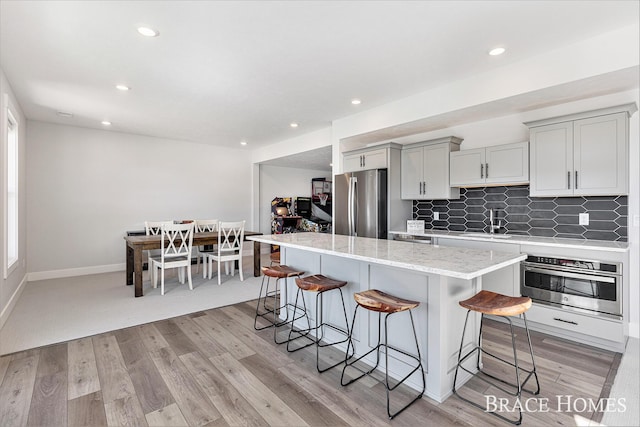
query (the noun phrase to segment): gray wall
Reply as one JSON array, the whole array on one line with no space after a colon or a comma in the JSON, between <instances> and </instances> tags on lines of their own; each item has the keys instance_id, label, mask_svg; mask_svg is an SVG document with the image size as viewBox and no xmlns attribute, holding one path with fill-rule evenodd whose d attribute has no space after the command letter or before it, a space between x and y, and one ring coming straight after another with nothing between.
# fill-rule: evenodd
<instances>
[{"instance_id":1,"label":"gray wall","mask_svg":"<svg viewBox=\"0 0 640 427\"><path fill-rule=\"evenodd\" d=\"M18 207L19 211L18 224L19 235L18 240L18 262L15 268L5 277L5 222L6 208L3 194L0 194L0 261L0 314L0 326L1 328L23 289L26 282L26 247L27 213L26 206L26 158L25 154L27 137L26 120L7 80L2 69L0 69L0 163L2 167L0 175L0 187L4 193L6 187L6 176L4 166L5 146L7 115L4 103L5 93L18 116L16 118L19 122L18 134L19 152L19 160Z\"/></svg>"},{"instance_id":2,"label":"gray wall","mask_svg":"<svg viewBox=\"0 0 640 427\"><path fill-rule=\"evenodd\" d=\"M232 149L193 143L30 121L28 125L29 137L27 151L28 265L31 280L60 275L60 269L66 275L82 274L122 269L125 257L123 236L126 230L144 229L144 220L160 220L214 218L222 220L247 220L247 227L251 228L251 164L249 151L242 149Z\"/></svg>"}]
</instances>

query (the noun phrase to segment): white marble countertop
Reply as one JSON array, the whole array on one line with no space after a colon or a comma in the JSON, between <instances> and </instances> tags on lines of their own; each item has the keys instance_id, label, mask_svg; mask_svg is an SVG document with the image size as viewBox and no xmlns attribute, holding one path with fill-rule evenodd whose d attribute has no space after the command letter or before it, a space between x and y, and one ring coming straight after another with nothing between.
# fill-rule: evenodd
<instances>
[{"instance_id":1,"label":"white marble countertop","mask_svg":"<svg viewBox=\"0 0 640 427\"><path fill-rule=\"evenodd\" d=\"M622 253L629 250L629 244L626 242L617 242L594 240L590 240L559 238L527 236L511 234L500 234L492 236L488 233L472 232L459 232L443 230L428 229L423 232L391 231L388 233L392 234L437 237L466 240L470 240L496 242L514 244L522 244L552 247L571 248L575 248L604 251L620 252Z\"/></svg>"},{"instance_id":2,"label":"white marble countertop","mask_svg":"<svg viewBox=\"0 0 640 427\"><path fill-rule=\"evenodd\" d=\"M416 271L469 280L500 269L518 263L526 258L526 254L519 254L486 250L435 246L408 242L309 232L271 235L249 236L246 240L250 240L331 255L406 269Z\"/></svg>"}]
</instances>

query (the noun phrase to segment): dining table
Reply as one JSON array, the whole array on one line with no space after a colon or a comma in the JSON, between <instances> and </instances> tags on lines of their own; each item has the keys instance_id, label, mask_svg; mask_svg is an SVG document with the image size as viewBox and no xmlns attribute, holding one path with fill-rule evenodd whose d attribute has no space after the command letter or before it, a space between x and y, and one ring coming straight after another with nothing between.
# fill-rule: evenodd
<instances>
[{"instance_id":1,"label":"dining table","mask_svg":"<svg viewBox=\"0 0 640 427\"><path fill-rule=\"evenodd\" d=\"M126 249L126 285L130 286L134 284L134 293L135 297L139 297L143 296L143 251L158 249L162 248L162 235L128 235L124 237ZM218 241L218 232L199 232L193 234L193 246L217 245ZM261 273L260 258L260 242L254 242L254 276L259 277ZM248 231L244 231L244 241L248 237L262 235L260 232Z\"/></svg>"}]
</instances>

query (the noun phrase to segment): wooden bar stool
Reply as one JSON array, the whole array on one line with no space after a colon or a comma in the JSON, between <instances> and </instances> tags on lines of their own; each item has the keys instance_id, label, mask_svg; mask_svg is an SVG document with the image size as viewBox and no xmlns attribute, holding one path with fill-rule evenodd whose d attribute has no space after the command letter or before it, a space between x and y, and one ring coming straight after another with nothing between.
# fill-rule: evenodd
<instances>
[{"instance_id":1,"label":"wooden bar stool","mask_svg":"<svg viewBox=\"0 0 640 427\"><path fill-rule=\"evenodd\" d=\"M467 309L467 313L462 336L452 391L463 400L489 413L486 407L461 396L456 392L456 382L459 368L472 375L478 375L478 378L506 393L517 397L518 402L524 386L533 375L536 381L537 389L533 394L539 394L540 389L525 312L531 307L532 302L529 297L512 297L488 291L482 290L472 297L459 303L462 307ZM486 314L503 317L508 321L510 327L514 359L513 363L497 356L482 348L482 322ZM529 371L519 367L516 350L515 336L513 330L513 325L510 317L519 315L522 314L528 341L530 355L533 368ZM515 368L516 385L482 371L480 364L480 356L481 352ZM470 311L481 313L480 327L477 345L462 357L462 348ZM477 352L476 364L477 372L471 372L461 364L475 352ZM522 413L520 408L518 420L511 420L496 412L490 412L500 418L513 424L520 425L522 421ZM491 378L514 388L516 392L508 390L485 377ZM520 381L520 371L528 374L523 382Z\"/></svg>"},{"instance_id":2,"label":"wooden bar stool","mask_svg":"<svg viewBox=\"0 0 640 427\"><path fill-rule=\"evenodd\" d=\"M298 288L294 305L293 317L296 317L298 304L298 300L302 298L303 312L303 316L307 319L307 329L294 329L294 324L292 323L287 342L287 351L294 352L313 345L316 345L316 369L321 373L333 368L344 362L343 360L325 368L321 369L319 365L319 358L320 348L340 344L350 340L348 321L342 290L347 283L346 281L340 281L331 279L319 274L295 279ZM343 309L345 325L344 329L331 324L324 321L323 308L324 308L323 297L324 293L333 290L339 291ZM309 318L303 293L304 291L316 293L315 310L315 326L312 326ZM329 343L323 342L325 326L345 335L344 340ZM303 346L292 348L291 344L301 338L305 338L311 342ZM352 343L347 348L353 347ZM310 335L313 331L314 335Z\"/></svg>"},{"instance_id":3,"label":"wooden bar stool","mask_svg":"<svg viewBox=\"0 0 640 427\"><path fill-rule=\"evenodd\" d=\"M289 319L289 307L294 307L292 303L287 303L286 292L286 285L284 292L284 302L279 302L280 293L279 284L280 280L289 278L302 276L305 272L294 269L286 265L273 265L271 266L263 266L262 271L264 275L262 280L260 292L257 304L254 322L254 329L258 330L262 330L270 327L274 327L274 340L278 345L287 341L277 341L277 328L304 317L302 315L298 318ZM268 325L259 327L257 323L259 316L270 322ZM285 320L277 320L281 310L285 310ZM269 288L271 278L275 278L274 290L270 291ZM272 297L273 307L268 307L267 304L268 297Z\"/></svg>"},{"instance_id":4,"label":"wooden bar stool","mask_svg":"<svg viewBox=\"0 0 640 427\"><path fill-rule=\"evenodd\" d=\"M357 303L349 336L349 345L353 345L352 338L356 315L359 307L371 311L378 312L378 343L375 347L357 359L350 362L346 359L341 378L341 385L346 386L375 371L380 361L380 348L385 347L385 385L387 401L387 415L392 419L423 396L426 387L426 383L422 365L420 351L413 316L411 310L419 306L419 302L403 299L390 295L378 290L367 290L354 294L354 298ZM416 345L417 355L411 354L405 351L389 345L387 341L388 333L388 319L391 314L398 313L406 310L409 314ZM419 394L403 407L393 413L391 412L390 393L417 371L419 371L423 386ZM396 351L416 361L417 365L403 378L394 385L390 385L388 370L389 364L389 349ZM376 364L370 370L365 371L353 365L374 351L376 351ZM349 366L361 372L359 376L345 382L345 372ZM384 343L381 343L381 314L385 312L384 333Z\"/></svg>"}]
</instances>

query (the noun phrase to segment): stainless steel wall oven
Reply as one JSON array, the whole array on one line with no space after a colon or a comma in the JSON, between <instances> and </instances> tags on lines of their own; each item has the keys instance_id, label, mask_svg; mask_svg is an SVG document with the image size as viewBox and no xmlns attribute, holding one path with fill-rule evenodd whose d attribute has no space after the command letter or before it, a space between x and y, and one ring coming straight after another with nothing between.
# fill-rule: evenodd
<instances>
[{"instance_id":1,"label":"stainless steel wall oven","mask_svg":"<svg viewBox=\"0 0 640 427\"><path fill-rule=\"evenodd\" d=\"M533 255L529 255L521 266L521 295L531 297L534 301L598 315L620 319L622 315L622 264L613 262L606 262L569 259Z\"/></svg>"}]
</instances>

